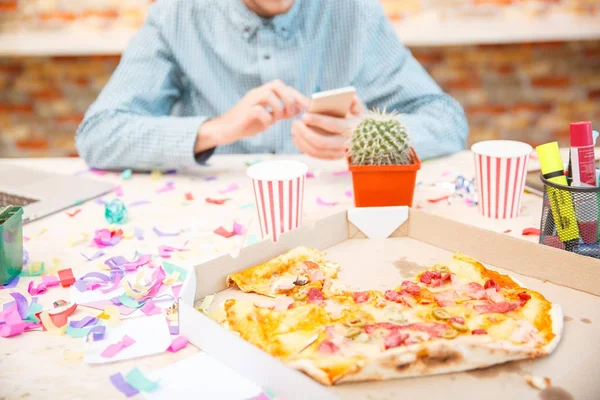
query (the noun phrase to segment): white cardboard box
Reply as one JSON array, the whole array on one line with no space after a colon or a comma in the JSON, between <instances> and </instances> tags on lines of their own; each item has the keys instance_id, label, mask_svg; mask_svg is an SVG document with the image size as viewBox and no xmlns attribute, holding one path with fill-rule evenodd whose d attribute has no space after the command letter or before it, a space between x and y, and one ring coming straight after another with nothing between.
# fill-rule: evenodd
<instances>
[{"instance_id":1,"label":"white cardboard box","mask_svg":"<svg viewBox=\"0 0 600 400\"><path fill-rule=\"evenodd\" d=\"M404 207L351 209L282 235L278 242L264 241L243 249L236 258L226 255L195 267L182 288L179 305L181 334L187 337L196 346L281 398L286 400L303 399L453 399L537 399L540 394L526 383L524 374L551 378L554 386L545 395L564 396L546 398L589 400L600 398L600 291L600 261L473 227ZM340 279L359 290L370 289L384 290L396 287L406 277L414 276L420 269L450 257L456 251L476 258L488 266L510 274L529 287L540 292L550 300L561 305L565 316L565 325L561 342L553 354L540 359L512 362L483 370L426 377L349 384L327 387L292 369L218 324L194 308L194 303L208 295L217 293L212 306L220 305L227 298L257 296L226 287L226 276L271 259L298 246L307 246L326 251L328 258L341 264Z\"/></svg>"}]
</instances>

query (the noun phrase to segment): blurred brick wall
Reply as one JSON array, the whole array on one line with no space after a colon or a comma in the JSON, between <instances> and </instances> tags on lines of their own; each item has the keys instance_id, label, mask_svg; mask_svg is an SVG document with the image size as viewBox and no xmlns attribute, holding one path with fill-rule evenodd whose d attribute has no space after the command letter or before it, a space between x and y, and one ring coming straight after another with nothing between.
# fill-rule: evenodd
<instances>
[{"instance_id":1,"label":"blurred brick wall","mask_svg":"<svg viewBox=\"0 0 600 400\"><path fill-rule=\"evenodd\" d=\"M443 88L458 99L466 109L471 127L470 142L493 138L517 139L536 144L552 140L566 144L569 122L583 119L592 120L596 128L600 127L600 41L581 42L416 48L412 51ZM118 63L119 56L104 57L0 58L0 156L54 156L75 155L74 133L86 109L93 101ZM51 29L61 26L76 27L91 26L96 27L137 25L142 20L148 0L20 0L0 0L0 26L5 20L20 21L9 29L21 27L31 24ZM516 7L522 12L533 17L542 12L599 13L600 0L382 0L393 20L428 11L422 7L427 3L445 13L468 13L474 10L494 10ZM477 2L478 8L469 7Z\"/></svg>"}]
</instances>

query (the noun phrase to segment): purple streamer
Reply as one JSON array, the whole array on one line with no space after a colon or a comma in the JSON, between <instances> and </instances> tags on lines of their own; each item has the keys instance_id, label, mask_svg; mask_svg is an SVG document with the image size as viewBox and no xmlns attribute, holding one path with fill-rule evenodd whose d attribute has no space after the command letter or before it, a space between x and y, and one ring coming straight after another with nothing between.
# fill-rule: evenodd
<instances>
[{"instance_id":1,"label":"purple streamer","mask_svg":"<svg viewBox=\"0 0 600 400\"><path fill-rule=\"evenodd\" d=\"M179 333L179 326L177 325L171 325L170 327L169 325L170 334L173 335L178 335Z\"/></svg>"},{"instance_id":2,"label":"purple streamer","mask_svg":"<svg viewBox=\"0 0 600 400\"><path fill-rule=\"evenodd\" d=\"M144 232L141 228L137 227L134 227L134 234L138 240L144 240Z\"/></svg>"},{"instance_id":3,"label":"purple streamer","mask_svg":"<svg viewBox=\"0 0 600 400\"><path fill-rule=\"evenodd\" d=\"M27 299L22 294L17 292L10 293L10 295L14 298L17 305L17 308L20 315L23 320L27 318L27 316L29 309L29 305Z\"/></svg>"},{"instance_id":4,"label":"purple streamer","mask_svg":"<svg viewBox=\"0 0 600 400\"><path fill-rule=\"evenodd\" d=\"M180 232L164 232L160 230L156 227L154 227L153 230L157 235L163 237L168 236L172 237L181 235L180 234Z\"/></svg>"},{"instance_id":5,"label":"purple streamer","mask_svg":"<svg viewBox=\"0 0 600 400\"><path fill-rule=\"evenodd\" d=\"M120 300L119 296L116 297L111 299L112 303L116 305L116 306L120 306L124 304L120 301Z\"/></svg>"},{"instance_id":6,"label":"purple streamer","mask_svg":"<svg viewBox=\"0 0 600 400\"><path fill-rule=\"evenodd\" d=\"M140 206L144 205L151 204L151 201L147 200L139 200L141 201L136 201L129 204L128 207L133 207Z\"/></svg>"},{"instance_id":7,"label":"purple streamer","mask_svg":"<svg viewBox=\"0 0 600 400\"><path fill-rule=\"evenodd\" d=\"M98 272L90 272L79 278L75 284L73 285L81 292L86 292L88 283L83 280L91 278L102 280L100 281L108 282L111 280L110 277L105 274Z\"/></svg>"},{"instance_id":8,"label":"purple streamer","mask_svg":"<svg viewBox=\"0 0 600 400\"><path fill-rule=\"evenodd\" d=\"M118 374L111 375L109 379L115 388L118 390L128 398L138 394L139 391L132 387L125 379L121 373L116 373Z\"/></svg>"},{"instance_id":9,"label":"purple streamer","mask_svg":"<svg viewBox=\"0 0 600 400\"><path fill-rule=\"evenodd\" d=\"M116 256L108 259L103 263L109 267L109 268L114 269L118 268L123 265L129 262L125 257L121 256Z\"/></svg>"},{"instance_id":10,"label":"purple streamer","mask_svg":"<svg viewBox=\"0 0 600 400\"><path fill-rule=\"evenodd\" d=\"M210 176L205 178L204 177L204 181L213 181L217 179L217 177L215 176Z\"/></svg>"},{"instance_id":11,"label":"purple streamer","mask_svg":"<svg viewBox=\"0 0 600 400\"><path fill-rule=\"evenodd\" d=\"M104 252L100 250L88 257L86 254L82 253L81 253L88 261L92 261L97 259L103 256L104 254Z\"/></svg>"},{"instance_id":12,"label":"purple streamer","mask_svg":"<svg viewBox=\"0 0 600 400\"><path fill-rule=\"evenodd\" d=\"M107 202L104 200L99 198L95 200L95 203L101 205L105 205Z\"/></svg>"},{"instance_id":13,"label":"purple streamer","mask_svg":"<svg viewBox=\"0 0 600 400\"><path fill-rule=\"evenodd\" d=\"M102 325L101 325L93 327L89 332L88 335L91 334L93 335L93 340L95 341L99 341L104 339L105 331L106 331L106 327Z\"/></svg>"},{"instance_id":14,"label":"purple streamer","mask_svg":"<svg viewBox=\"0 0 600 400\"><path fill-rule=\"evenodd\" d=\"M79 329L93 325L95 325L99 320L98 318L89 316L87 316L82 319L78 321L72 321L69 323L70 327L75 328L79 328Z\"/></svg>"}]
</instances>

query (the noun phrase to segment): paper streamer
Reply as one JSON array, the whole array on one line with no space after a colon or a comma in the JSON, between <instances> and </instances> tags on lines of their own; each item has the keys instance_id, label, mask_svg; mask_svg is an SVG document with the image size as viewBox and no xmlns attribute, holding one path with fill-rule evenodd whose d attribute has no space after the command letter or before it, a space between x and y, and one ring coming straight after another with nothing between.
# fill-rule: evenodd
<instances>
[{"instance_id":1,"label":"paper streamer","mask_svg":"<svg viewBox=\"0 0 600 400\"><path fill-rule=\"evenodd\" d=\"M145 303L146 302L139 302L133 299L124 293L118 298L121 303L122 304L127 307L132 308L138 308L142 307Z\"/></svg>"},{"instance_id":2,"label":"paper streamer","mask_svg":"<svg viewBox=\"0 0 600 400\"><path fill-rule=\"evenodd\" d=\"M334 176L343 176L351 174L349 170L340 170L338 171L333 171L332 174Z\"/></svg>"},{"instance_id":3,"label":"paper streamer","mask_svg":"<svg viewBox=\"0 0 600 400\"><path fill-rule=\"evenodd\" d=\"M230 238L237 235L236 234L234 231L229 231L222 226L219 227L213 231L216 234L224 238Z\"/></svg>"},{"instance_id":4,"label":"paper streamer","mask_svg":"<svg viewBox=\"0 0 600 400\"><path fill-rule=\"evenodd\" d=\"M25 296L20 293L16 292L12 292L14 293L10 293L10 296L14 298L17 309L20 316L23 320L27 318L28 317L28 313L29 307L28 301Z\"/></svg>"},{"instance_id":5,"label":"paper streamer","mask_svg":"<svg viewBox=\"0 0 600 400\"><path fill-rule=\"evenodd\" d=\"M186 279L187 275L187 270L184 269L176 265L169 263L165 261L166 262L163 262L162 266L164 270L167 274L171 275L178 271L179 274L179 280L183 282Z\"/></svg>"},{"instance_id":6,"label":"paper streamer","mask_svg":"<svg viewBox=\"0 0 600 400\"><path fill-rule=\"evenodd\" d=\"M54 326L58 328L62 328L67 325L68 317L75 312L77 308L77 304L72 304L71 306L66 308L62 311L55 313L47 313L49 316ZM43 328L47 329L44 325L42 320ZM38 313L38 319L40 313Z\"/></svg>"},{"instance_id":7,"label":"paper streamer","mask_svg":"<svg viewBox=\"0 0 600 400\"><path fill-rule=\"evenodd\" d=\"M179 231L175 232L167 232L160 230L156 227L153 227L153 229L154 233L161 237L169 237L179 236L180 234L180 232Z\"/></svg>"},{"instance_id":8,"label":"paper streamer","mask_svg":"<svg viewBox=\"0 0 600 400\"><path fill-rule=\"evenodd\" d=\"M98 247L102 248L105 247L114 246L120 242L122 238L123 232L121 229L111 231L107 229L95 230L95 235L93 243Z\"/></svg>"},{"instance_id":9,"label":"paper streamer","mask_svg":"<svg viewBox=\"0 0 600 400\"><path fill-rule=\"evenodd\" d=\"M76 280L75 279L73 275L72 269L68 268L70 269L64 269L57 272L62 287L68 287L74 284Z\"/></svg>"},{"instance_id":10,"label":"paper streamer","mask_svg":"<svg viewBox=\"0 0 600 400\"><path fill-rule=\"evenodd\" d=\"M137 395L139 392L128 383L127 382L121 373L116 373L118 374L111 375L109 379L114 387L128 398Z\"/></svg>"},{"instance_id":11,"label":"paper streamer","mask_svg":"<svg viewBox=\"0 0 600 400\"><path fill-rule=\"evenodd\" d=\"M84 292L90 289L90 286L87 286L91 283L99 283L98 281L105 283L111 281L110 277L105 274L98 272L90 272L79 278L74 285L80 292ZM86 279L93 279L98 280L95 282L86 282Z\"/></svg>"},{"instance_id":12,"label":"paper streamer","mask_svg":"<svg viewBox=\"0 0 600 400\"><path fill-rule=\"evenodd\" d=\"M103 340L105 335L106 329L106 327L102 325L98 325L100 326L95 326L91 328L88 334L88 338L90 334L92 338L94 342Z\"/></svg>"},{"instance_id":13,"label":"paper streamer","mask_svg":"<svg viewBox=\"0 0 600 400\"><path fill-rule=\"evenodd\" d=\"M38 314L38 315L45 330L52 335L61 336L65 334L67 326L66 323L61 327L57 327L52 320L51 316L46 312L42 312Z\"/></svg>"},{"instance_id":14,"label":"paper streamer","mask_svg":"<svg viewBox=\"0 0 600 400\"><path fill-rule=\"evenodd\" d=\"M99 319L95 317L87 316L82 319L77 321L73 321L69 322L69 326L75 328L82 328L92 326L98 323Z\"/></svg>"},{"instance_id":15,"label":"paper streamer","mask_svg":"<svg viewBox=\"0 0 600 400\"><path fill-rule=\"evenodd\" d=\"M103 251L99 250L98 251L93 254L94 255L89 256L83 253L81 253L88 261L92 261L97 259L101 257L105 254Z\"/></svg>"},{"instance_id":16,"label":"paper streamer","mask_svg":"<svg viewBox=\"0 0 600 400\"><path fill-rule=\"evenodd\" d=\"M226 188L222 190L219 190L219 193L222 194L231 193L229 192L235 191L239 189L239 185L235 183L233 183Z\"/></svg>"},{"instance_id":17,"label":"paper streamer","mask_svg":"<svg viewBox=\"0 0 600 400\"><path fill-rule=\"evenodd\" d=\"M218 205L222 205L229 199L219 199L207 198L205 199L206 203Z\"/></svg>"},{"instance_id":18,"label":"paper streamer","mask_svg":"<svg viewBox=\"0 0 600 400\"><path fill-rule=\"evenodd\" d=\"M121 279L123 278L123 273L120 271L111 271L111 278L113 282L113 284L109 287L104 289L100 289L101 292L105 294L113 291L119 288L120 286Z\"/></svg>"},{"instance_id":19,"label":"paper streamer","mask_svg":"<svg viewBox=\"0 0 600 400\"><path fill-rule=\"evenodd\" d=\"M144 312L144 314L148 316L160 314L162 313L162 310L154 304L152 300L148 300L141 308L142 312Z\"/></svg>"},{"instance_id":20,"label":"paper streamer","mask_svg":"<svg viewBox=\"0 0 600 400\"><path fill-rule=\"evenodd\" d=\"M125 335L122 340L116 343L109 345L100 355L101 357L110 358L116 356L119 352L128 347L135 344L135 340L130 337Z\"/></svg>"},{"instance_id":21,"label":"paper streamer","mask_svg":"<svg viewBox=\"0 0 600 400\"><path fill-rule=\"evenodd\" d=\"M169 181L162 187L156 190L156 193L163 193L174 190L174 183L171 181Z\"/></svg>"},{"instance_id":22,"label":"paper streamer","mask_svg":"<svg viewBox=\"0 0 600 400\"><path fill-rule=\"evenodd\" d=\"M316 201L318 205L325 206L335 206L339 203L335 202L331 202L325 201L319 197L317 197Z\"/></svg>"},{"instance_id":23,"label":"paper streamer","mask_svg":"<svg viewBox=\"0 0 600 400\"><path fill-rule=\"evenodd\" d=\"M194 197L192 193L188 192L184 194L184 196L187 201L193 201L194 199Z\"/></svg>"},{"instance_id":24,"label":"paper streamer","mask_svg":"<svg viewBox=\"0 0 600 400\"><path fill-rule=\"evenodd\" d=\"M522 235L525 236L531 235L535 235L539 236L540 234L540 229L536 228L527 228L522 231Z\"/></svg>"},{"instance_id":25,"label":"paper streamer","mask_svg":"<svg viewBox=\"0 0 600 400\"><path fill-rule=\"evenodd\" d=\"M134 234L139 241L144 240L144 232L141 228L137 227L134 227L133 230Z\"/></svg>"},{"instance_id":26,"label":"paper streamer","mask_svg":"<svg viewBox=\"0 0 600 400\"><path fill-rule=\"evenodd\" d=\"M116 256L106 260L104 263L106 265L111 269L119 268L120 267L125 264L129 262L125 257L121 256Z\"/></svg>"},{"instance_id":27,"label":"paper streamer","mask_svg":"<svg viewBox=\"0 0 600 400\"><path fill-rule=\"evenodd\" d=\"M66 334L71 337L74 338L82 338L87 337L92 328L92 327L77 328L69 326L67 326L66 329Z\"/></svg>"},{"instance_id":28,"label":"paper streamer","mask_svg":"<svg viewBox=\"0 0 600 400\"><path fill-rule=\"evenodd\" d=\"M72 218L73 217L74 217L82 211L81 209L77 209L71 212L66 212L67 215Z\"/></svg>"},{"instance_id":29,"label":"paper streamer","mask_svg":"<svg viewBox=\"0 0 600 400\"><path fill-rule=\"evenodd\" d=\"M49 287L59 286L60 282L58 278L51 276L42 276L42 282L38 286L34 286L34 281L30 281L28 285L28 293L31 295L35 295L44 294Z\"/></svg>"},{"instance_id":30,"label":"paper streamer","mask_svg":"<svg viewBox=\"0 0 600 400\"><path fill-rule=\"evenodd\" d=\"M188 345L189 341L186 337L182 336L180 336L175 339L174 339L172 343L168 349L169 352L171 352L175 353L184 348Z\"/></svg>"},{"instance_id":31,"label":"paper streamer","mask_svg":"<svg viewBox=\"0 0 600 400\"><path fill-rule=\"evenodd\" d=\"M151 204L151 201L147 200L138 200L140 201L136 201L129 204L128 205L129 208L136 207L140 206L145 205Z\"/></svg>"},{"instance_id":32,"label":"paper streamer","mask_svg":"<svg viewBox=\"0 0 600 400\"><path fill-rule=\"evenodd\" d=\"M151 256L147 254L145 255L141 255L137 260L123 264L122 266L125 271L133 271L144 265L148 264L151 260Z\"/></svg>"},{"instance_id":33,"label":"paper streamer","mask_svg":"<svg viewBox=\"0 0 600 400\"><path fill-rule=\"evenodd\" d=\"M152 392L156 390L159 386L158 382L151 381L143 375L143 374L138 368L134 368L125 376L125 380L136 390L140 392Z\"/></svg>"}]
</instances>

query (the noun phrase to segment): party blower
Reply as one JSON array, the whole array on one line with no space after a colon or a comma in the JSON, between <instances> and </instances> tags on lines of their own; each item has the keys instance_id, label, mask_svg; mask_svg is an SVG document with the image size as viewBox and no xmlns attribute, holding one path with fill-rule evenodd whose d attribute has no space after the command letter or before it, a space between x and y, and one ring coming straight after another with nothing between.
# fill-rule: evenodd
<instances>
[{"instance_id":1,"label":"party blower","mask_svg":"<svg viewBox=\"0 0 600 400\"><path fill-rule=\"evenodd\" d=\"M262 237L265 238L270 237L273 241L277 241L280 235L302 225L305 177L308 170L307 165L301 162L291 160L283 161L268 161L259 163L248 168L247 174L252 180Z\"/></svg>"}]
</instances>

